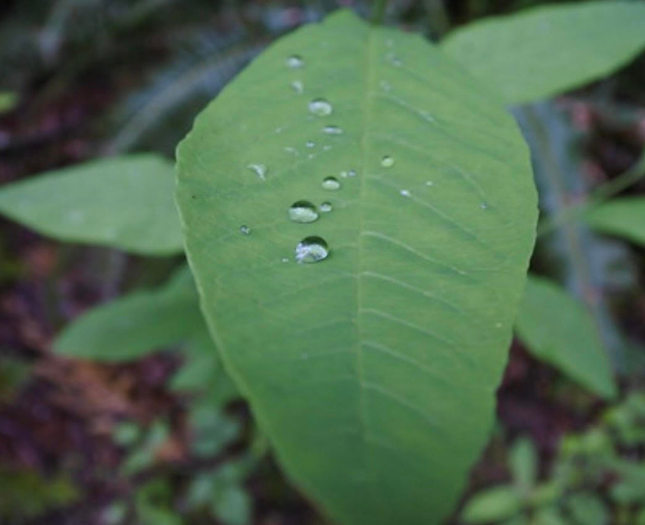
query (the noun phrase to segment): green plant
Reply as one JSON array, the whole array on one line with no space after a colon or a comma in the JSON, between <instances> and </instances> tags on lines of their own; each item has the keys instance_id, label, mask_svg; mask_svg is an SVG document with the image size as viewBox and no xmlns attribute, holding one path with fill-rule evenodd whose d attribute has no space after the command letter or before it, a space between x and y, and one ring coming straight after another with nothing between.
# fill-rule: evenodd
<instances>
[{"instance_id":1,"label":"green plant","mask_svg":"<svg viewBox=\"0 0 645 525\"><path fill-rule=\"evenodd\" d=\"M574 6L552 7L465 27L435 47L412 35L365 23L345 11L284 37L267 50L204 111L178 151L178 201L184 233L173 204L170 163L152 155L119 157L56 172L0 189L0 212L61 241L101 245L149 256L181 255L184 245L198 288L185 267L160 290L137 291L86 314L59 334L53 346L66 355L110 361L135 358L156 349L181 347L187 363L172 382L176 389L202 394L191 409L195 433L210 438L196 441L197 454L215 454L222 443L211 434L231 429L221 411L226 402L241 394L246 398L286 472L333 518L344 523L438 523L452 510L468 470L487 438L493 419L494 393L502 372L534 240L537 209L526 145L503 104L534 102L606 75L627 62L645 45L643 5L626 2L591 2ZM532 278L517 327L530 350L599 395L610 399L617 394L602 335L594 332L583 345L565 327L590 332L597 315L553 285ZM510 517L528 506L555 523L552 488L536 486L535 462L530 443L520 442L514 452L515 486L498 490L488 497ZM194 481L188 500L233 524L249 521L249 500L240 487L241 477L218 470ZM149 521L180 523L165 479L139 492L135 511ZM641 239L616 225L626 204L616 200L554 225L578 228L583 218L594 228ZM151 463L157 441L153 432L125 463L134 471ZM146 116L127 135L106 151L118 151L133 143L149 122ZM558 326L545 343L540 325L569 319L573 326ZM593 506L580 494L569 503L574 514ZM524 128L535 158L545 159L538 141ZM602 23L610 38L593 39ZM111 516L118 521L124 507L117 504ZM386 3L379 2L374 21L380 19ZM199 312L198 295L210 336Z\"/></svg>"}]
</instances>

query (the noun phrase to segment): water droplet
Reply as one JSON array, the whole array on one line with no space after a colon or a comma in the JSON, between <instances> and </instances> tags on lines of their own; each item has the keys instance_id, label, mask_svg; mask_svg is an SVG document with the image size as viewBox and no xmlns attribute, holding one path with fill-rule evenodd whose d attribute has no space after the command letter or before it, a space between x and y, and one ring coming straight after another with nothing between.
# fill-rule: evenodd
<instances>
[{"instance_id":1,"label":"water droplet","mask_svg":"<svg viewBox=\"0 0 645 525\"><path fill-rule=\"evenodd\" d=\"M307 155L308 159L312 159L316 156L312 153L311 153Z\"/></svg>"},{"instance_id":2,"label":"water droplet","mask_svg":"<svg viewBox=\"0 0 645 525\"><path fill-rule=\"evenodd\" d=\"M328 125L323 128L323 132L327 134L331 134L336 135L342 134L343 132L342 128L339 127L335 125Z\"/></svg>"},{"instance_id":3,"label":"water droplet","mask_svg":"<svg viewBox=\"0 0 645 525\"><path fill-rule=\"evenodd\" d=\"M347 173L349 177L355 177L357 174L356 170L349 170Z\"/></svg>"},{"instance_id":4,"label":"water droplet","mask_svg":"<svg viewBox=\"0 0 645 525\"><path fill-rule=\"evenodd\" d=\"M289 261L289 259L287 258L282 258L281 261L283 263L288 263Z\"/></svg>"},{"instance_id":5,"label":"water droplet","mask_svg":"<svg viewBox=\"0 0 645 525\"><path fill-rule=\"evenodd\" d=\"M313 263L321 261L328 257L329 251L326 241L320 237L316 236L309 236L302 240L295 248L295 260L299 263Z\"/></svg>"},{"instance_id":6,"label":"water droplet","mask_svg":"<svg viewBox=\"0 0 645 525\"><path fill-rule=\"evenodd\" d=\"M381 165L384 167L390 167L394 165L394 159L390 156L384 156L381 161Z\"/></svg>"},{"instance_id":7,"label":"water droplet","mask_svg":"<svg viewBox=\"0 0 645 525\"><path fill-rule=\"evenodd\" d=\"M290 83L291 86L294 91L298 94L302 94L304 91L304 85L302 81L297 80Z\"/></svg>"},{"instance_id":8,"label":"water droplet","mask_svg":"<svg viewBox=\"0 0 645 525\"><path fill-rule=\"evenodd\" d=\"M482 203L481 202L480 207L482 210L486 210L488 207L487 203Z\"/></svg>"},{"instance_id":9,"label":"water droplet","mask_svg":"<svg viewBox=\"0 0 645 525\"><path fill-rule=\"evenodd\" d=\"M410 197L411 195L410 191L404 189L400 191L400 194L405 197Z\"/></svg>"},{"instance_id":10,"label":"water droplet","mask_svg":"<svg viewBox=\"0 0 645 525\"><path fill-rule=\"evenodd\" d=\"M306 147L308 148L312 148L315 147L315 143L312 141L307 141L306 143Z\"/></svg>"},{"instance_id":11,"label":"water droplet","mask_svg":"<svg viewBox=\"0 0 645 525\"><path fill-rule=\"evenodd\" d=\"M304 200L300 200L291 205L288 212L289 219L294 222L303 223L309 223L318 219L318 214L315 207L311 202Z\"/></svg>"},{"instance_id":12,"label":"water droplet","mask_svg":"<svg viewBox=\"0 0 645 525\"><path fill-rule=\"evenodd\" d=\"M346 171L342 171L341 170L340 175L343 178L347 178L348 176L348 172Z\"/></svg>"},{"instance_id":13,"label":"water droplet","mask_svg":"<svg viewBox=\"0 0 645 525\"><path fill-rule=\"evenodd\" d=\"M255 172L255 173L262 181L266 180L267 167L265 165L261 164L250 164L249 163L248 168Z\"/></svg>"},{"instance_id":14,"label":"water droplet","mask_svg":"<svg viewBox=\"0 0 645 525\"><path fill-rule=\"evenodd\" d=\"M323 148L324 151L327 151L331 149L331 146L329 145L324 145Z\"/></svg>"},{"instance_id":15,"label":"water droplet","mask_svg":"<svg viewBox=\"0 0 645 525\"><path fill-rule=\"evenodd\" d=\"M304 66L304 60L298 55L292 55L287 58L286 63L289 68L295 69L300 68Z\"/></svg>"},{"instance_id":16,"label":"water droplet","mask_svg":"<svg viewBox=\"0 0 645 525\"><path fill-rule=\"evenodd\" d=\"M402 65L402 61L396 54L392 52L388 52L386 56L387 60L393 65L396 67L400 67Z\"/></svg>"},{"instance_id":17,"label":"water droplet","mask_svg":"<svg viewBox=\"0 0 645 525\"><path fill-rule=\"evenodd\" d=\"M382 81L379 83L382 90L388 92L392 90L391 85L387 82L382 80Z\"/></svg>"},{"instance_id":18,"label":"water droplet","mask_svg":"<svg viewBox=\"0 0 645 525\"><path fill-rule=\"evenodd\" d=\"M309 103L308 107L310 112L315 115L320 116L329 116L332 112L332 106L329 102L324 99L315 99Z\"/></svg>"},{"instance_id":19,"label":"water droplet","mask_svg":"<svg viewBox=\"0 0 645 525\"><path fill-rule=\"evenodd\" d=\"M275 129L275 133L278 134L280 134L283 130L285 128L280 127L276 127Z\"/></svg>"},{"instance_id":20,"label":"water droplet","mask_svg":"<svg viewBox=\"0 0 645 525\"><path fill-rule=\"evenodd\" d=\"M323 189L330 190L336 190L340 189L341 185L339 181L334 177L328 177L323 180L322 185Z\"/></svg>"},{"instance_id":21,"label":"water droplet","mask_svg":"<svg viewBox=\"0 0 645 525\"><path fill-rule=\"evenodd\" d=\"M426 187L427 186L429 187L434 185L434 182L430 181L426 181L425 185L426 183Z\"/></svg>"},{"instance_id":22,"label":"water droplet","mask_svg":"<svg viewBox=\"0 0 645 525\"><path fill-rule=\"evenodd\" d=\"M295 148L291 147L284 147L284 151L290 153L294 154L295 155L299 155L298 151Z\"/></svg>"},{"instance_id":23,"label":"water droplet","mask_svg":"<svg viewBox=\"0 0 645 525\"><path fill-rule=\"evenodd\" d=\"M327 202L322 202L319 208L320 212L327 213L331 211L332 211L332 207L331 203Z\"/></svg>"},{"instance_id":24,"label":"water droplet","mask_svg":"<svg viewBox=\"0 0 645 525\"><path fill-rule=\"evenodd\" d=\"M249 235L251 231L251 230L248 226L244 225L241 225L239 229L240 233L241 233L244 235Z\"/></svg>"}]
</instances>

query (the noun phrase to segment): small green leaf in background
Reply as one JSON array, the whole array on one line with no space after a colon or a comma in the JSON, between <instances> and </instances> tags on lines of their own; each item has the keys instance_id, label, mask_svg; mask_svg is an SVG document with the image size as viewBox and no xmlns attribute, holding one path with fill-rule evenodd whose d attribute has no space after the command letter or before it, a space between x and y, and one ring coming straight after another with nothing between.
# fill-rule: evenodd
<instances>
[{"instance_id":1,"label":"small green leaf in background","mask_svg":"<svg viewBox=\"0 0 645 525\"><path fill-rule=\"evenodd\" d=\"M513 486L499 486L479 492L468 501L461 515L461 519L466 523L471 524L478 524L485 523L512 518L522 509L522 503L521 496Z\"/></svg>"},{"instance_id":2,"label":"small green leaf in background","mask_svg":"<svg viewBox=\"0 0 645 525\"><path fill-rule=\"evenodd\" d=\"M181 253L183 249L182 235L173 197L174 185L174 167L172 163L155 154L140 154L95 161L50 172L0 187L0 213L42 234L64 242L101 245L113 247L139 254L160 256Z\"/></svg>"},{"instance_id":3,"label":"small green leaf in background","mask_svg":"<svg viewBox=\"0 0 645 525\"><path fill-rule=\"evenodd\" d=\"M210 402L202 402L191 408L189 416L191 432L193 431L192 448L196 456L214 456L220 453L226 445L238 437L241 429L238 421L217 410L217 406L215 406Z\"/></svg>"},{"instance_id":4,"label":"small green leaf in background","mask_svg":"<svg viewBox=\"0 0 645 525\"><path fill-rule=\"evenodd\" d=\"M470 467L486 441L492 426L496 390L507 359L508 343L534 240L537 205L526 147L510 114L456 63L420 37L366 24L348 12L339 12L320 24L307 26L278 41L230 84L198 118L193 130L180 146L178 196L191 261L208 323L227 368L242 391L287 473L338 522L355 524L438 523L452 510Z\"/></svg>"},{"instance_id":5,"label":"small green leaf in background","mask_svg":"<svg viewBox=\"0 0 645 525\"><path fill-rule=\"evenodd\" d=\"M531 523L537 525L571 525L570 520L562 514L562 513L556 506L552 506L548 507L539 508L535 514L534 519Z\"/></svg>"},{"instance_id":6,"label":"small green leaf in background","mask_svg":"<svg viewBox=\"0 0 645 525\"><path fill-rule=\"evenodd\" d=\"M538 459L537 452L533 443L529 438L519 438L513 445L510 452L509 457L510 468L513 476L513 480L522 494L527 494L535 485L537 478Z\"/></svg>"},{"instance_id":7,"label":"small green leaf in background","mask_svg":"<svg viewBox=\"0 0 645 525\"><path fill-rule=\"evenodd\" d=\"M478 77L501 92L506 103L515 104L537 101L580 86L610 74L635 58L645 45L645 5L641 2L615 1L596 1L573 4L543 6L525 10L517 14L500 17L493 17L473 23L448 35L441 45L446 52L459 61Z\"/></svg>"},{"instance_id":8,"label":"small green leaf in background","mask_svg":"<svg viewBox=\"0 0 645 525\"><path fill-rule=\"evenodd\" d=\"M17 105L19 98L17 93L13 92L4 91L0 91L0 114L7 112L13 109Z\"/></svg>"},{"instance_id":9,"label":"small green leaf in background","mask_svg":"<svg viewBox=\"0 0 645 525\"><path fill-rule=\"evenodd\" d=\"M566 501L566 505L570 512L571 516L577 525L606 525L610 523L610 518L608 509L601 499L596 494L581 492L568 497Z\"/></svg>"},{"instance_id":10,"label":"small green leaf in background","mask_svg":"<svg viewBox=\"0 0 645 525\"><path fill-rule=\"evenodd\" d=\"M615 397L617 393L610 361L596 334L594 325L589 314L581 304L569 295L556 284L546 279L530 276L527 282L525 294L516 323L517 334L533 355L557 368L563 373L599 396L610 399Z\"/></svg>"},{"instance_id":11,"label":"small green leaf in background","mask_svg":"<svg viewBox=\"0 0 645 525\"><path fill-rule=\"evenodd\" d=\"M101 361L117 361L137 358L155 349L172 345L188 339L194 334L204 332L202 316L199 307L196 290L189 270L185 267L177 271L169 283L160 290L134 292L105 305L93 309L68 325L58 336L54 342L54 348L59 354L81 358L89 358Z\"/></svg>"},{"instance_id":12,"label":"small green leaf in background","mask_svg":"<svg viewBox=\"0 0 645 525\"><path fill-rule=\"evenodd\" d=\"M645 245L645 198L641 197L632 197L630 198L622 198L611 201L594 208L584 215L585 220L590 227L596 231L622 237L641 245Z\"/></svg>"}]
</instances>

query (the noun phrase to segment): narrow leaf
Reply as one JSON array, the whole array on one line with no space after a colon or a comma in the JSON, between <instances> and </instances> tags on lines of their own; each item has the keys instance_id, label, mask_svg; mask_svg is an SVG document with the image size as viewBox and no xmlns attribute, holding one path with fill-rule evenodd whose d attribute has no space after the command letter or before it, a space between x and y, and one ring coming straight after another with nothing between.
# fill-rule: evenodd
<instances>
[{"instance_id":1,"label":"narrow leaf","mask_svg":"<svg viewBox=\"0 0 645 525\"><path fill-rule=\"evenodd\" d=\"M593 209L585 215L585 221L596 231L622 237L641 245L645 245L645 198L639 197L633 197L631 198L622 198L603 204L598 207Z\"/></svg>"},{"instance_id":2,"label":"narrow leaf","mask_svg":"<svg viewBox=\"0 0 645 525\"><path fill-rule=\"evenodd\" d=\"M158 291L135 292L105 305L93 309L70 324L60 333L54 343L54 348L61 354L104 361L113 361L137 358L156 348L166 347L184 340L203 330L203 319L199 308L195 289L188 269L184 268L178 272L166 287Z\"/></svg>"},{"instance_id":3,"label":"narrow leaf","mask_svg":"<svg viewBox=\"0 0 645 525\"><path fill-rule=\"evenodd\" d=\"M0 213L42 234L64 242L104 245L146 255L168 255L181 252L183 248L181 232L173 197L174 166L158 155L140 154L95 161L51 172L0 188Z\"/></svg>"},{"instance_id":4,"label":"narrow leaf","mask_svg":"<svg viewBox=\"0 0 645 525\"><path fill-rule=\"evenodd\" d=\"M633 60L645 45L645 5L639 2L619 1L595 1L575 4L554 5L525 10L516 15L488 18L454 31L441 44L443 49L466 66L477 76L499 90L508 104L517 104L540 100L585 84L610 74Z\"/></svg>"},{"instance_id":5,"label":"narrow leaf","mask_svg":"<svg viewBox=\"0 0 645 525\"><path fill-rule=\"evenodd\" d=\"M617 395L610 361L598 337L591 316L584 306L570 296L556 284L544 279L532 276L528 279L524 298L516 324L518 335L536 357L549 363L591 391L605 398L612 398Z\"/></svg>"},{"instance_id":6,"label":"narrow leaf","mask_svg":"<svg viewBox=\"0 0 645 525\"><path fill-rule=\"evenodd\" d=\"M344 11L320 25L308 26L279 41L248 68L204 112L179 150L178 200L185 227L189 257L196 276L207 320L229 371L246 396L285 469L337 522L358 524L437 523L451 510L468 470L487 438L492 422L495 392L505 363L512 324L534 238L536 201L526 148L511 117L455 63L419 37L370 26Z\"/></svg>"}]
</instances>

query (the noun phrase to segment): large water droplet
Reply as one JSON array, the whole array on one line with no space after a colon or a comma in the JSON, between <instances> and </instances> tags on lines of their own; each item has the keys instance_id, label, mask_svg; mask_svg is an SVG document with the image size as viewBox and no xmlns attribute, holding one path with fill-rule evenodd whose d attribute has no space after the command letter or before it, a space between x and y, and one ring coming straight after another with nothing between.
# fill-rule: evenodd
<instances>
[{"instance_id":1,"label":"large water droplet","mask_svg":"<svg viewBox=\"0 0 645 525\"><path fill-rule=\"evenodd\" d=\"M286 63L289 68L295 69L300 68L304 66L304 60L298 55L292 55L287 58Z\"/></svg>"},{"instance_id":2,"label":"large water droplet","mask_svg":"<svg viewBox=\"0 0 645 525\"><path fill-rule=\"evenodd\" d=\"M294 222L303 223L309 223L318 219L318 214L315 207L311 202L304 200L300 200L291 205L288 211L289 219Z\"/></svg>"},{"instance_id":3,"label":"large water droplet","mask_svg":"<svg viewBox=\"0 0 645 525\"><path fill-rule=\"evenodd\" d=\"M248 168L255 172L255 173L262 181L266 180L267 167L265 165L261 164L250 164L249 163Z\"/></svg>"},{"instance_id":4,"label":"large water droplet","mask_svg":"<svg viewBox=\"0 0 645 525\"><path fill-rule=\"evenodd\" d=\"M248 226L244 225L241 225L239 229L240 233L241 233L244 235L249 235L251 231L251 230Z\"/></svg>"},{"instance_id":5,"label":"large water droplet","mask_svg":"<svg viewBox=\"0 0 645 525\"><path fill-rule=\"evenodd\" d=\"M310 112L315 115L320 116L329 116L332 112L332 106L329 102L324 99L320 98L321 99L315 99L310 102L308 106Z\"/></svg>"},{"instance_id":6,"label":"large water droplet","mask_svg":"<svg viewBox=\"0 0 645 525\"><path fill-rule=\"evenodd\" d=\"M323 189L330 190L336 190L340 189L341 185L339 181L334 177L328 177L323 180L322 185Z\"/></svg>"},{"instance_id":7,"label":"large water droplet","mask_svg":"<svg viewBox=\"0 0 645 525\"><path fill-rule=\"evenodd\" d=\"M327 213L332 211L332 207L331 203L327 202L323 202L319 207L320 212Z\"/></svg>"},{"instance_id":8,"label":"large water droplet","mask_svg":"<svg viewBox=\"0 0 645 525\"><path fill-rule=\"evenodd\" d=\"M296 93L301 95L304 91L304 86L302 81L295 81L291 82L291 86Z\"/></svg>"},{"instance_id":9,"label":"large water droplet","mask_svg":"<svg viewBox=\"0 0 645 525\"><path fill-rule=\"evenodd\" d=\"M328 257L329 251L326 241L320 237L316 236L309 236L304 239L296 246L295 253L295 260L299 263L313 263L321 261Z\"/></svg>"},{"instance_id":10,"label":"large water droplet","mask_svg":"<svg viewBox=\"0 0 645 525\"><path fill-rule=\"evenodd\" d=\"M329 134L338 135L343 133L343 129L338 126L334 125L328 125L323 128L323 132L327 134Z\"/></svg>"},{"instance_id":11,"label":"large water droplet","mask_svg":"<svg viewBox=\"0 0 645 525\"><path fill-rule=\"evenodd\" d=\"M390 156L384 156L381 161L381 165L385 167L390 167L394 165L394 159Z\"/></svg>"}]
</instances>

